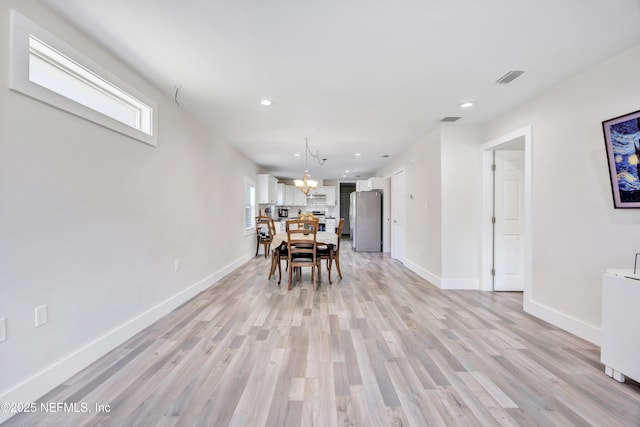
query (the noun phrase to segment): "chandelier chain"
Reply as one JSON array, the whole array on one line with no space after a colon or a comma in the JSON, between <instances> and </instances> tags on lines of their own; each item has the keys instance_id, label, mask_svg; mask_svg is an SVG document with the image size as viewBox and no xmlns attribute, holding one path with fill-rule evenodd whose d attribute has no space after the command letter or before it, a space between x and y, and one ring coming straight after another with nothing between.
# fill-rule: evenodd
<instances>
[{"instance_id":1,"label":"chandelier chain","mask_svg":"<svg viewBox=\"0 0 640 427\"><path fill-rule=\"evenodd\" d=\"M324 164L327 159L323 158L321 159L319 154L319 150L316 150L315 154L313 153L309 147L308 140L306 137L305 139L307 154L309 154L314 158L315 158L320 166L324 165Z\"/></svg>"}]
</instances>

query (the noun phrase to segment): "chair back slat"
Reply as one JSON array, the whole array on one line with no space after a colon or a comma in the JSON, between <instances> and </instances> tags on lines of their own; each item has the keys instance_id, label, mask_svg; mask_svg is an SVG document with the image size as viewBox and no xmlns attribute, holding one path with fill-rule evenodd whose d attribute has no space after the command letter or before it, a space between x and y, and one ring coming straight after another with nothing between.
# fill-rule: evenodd
<instances>
[{"instance_id":1,"label":"chair back slat","mask_svg":"<svg viewBox=\"0 0 640 427\"><path fill-rule=\"evenodd\" d=\"M287 236L287 243L290 261L301 255L308 257L310 262L315 263L315 256L317 241L317 236L318 222L314 220L307 220L295 219L286 222Z\"/></svg>"}]
</instances>

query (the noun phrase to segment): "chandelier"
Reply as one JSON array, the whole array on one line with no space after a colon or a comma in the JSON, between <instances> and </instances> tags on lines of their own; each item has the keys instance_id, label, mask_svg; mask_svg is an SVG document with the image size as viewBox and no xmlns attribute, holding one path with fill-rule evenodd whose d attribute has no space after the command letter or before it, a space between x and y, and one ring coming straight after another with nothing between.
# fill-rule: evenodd
<instances>
[{"instance_id":1,"label":"chandelier","mask_svg":"<svg viewBox=\"0 0 640 427\"><path fill-rule=\"evenodd\" d=\"M306 149L305 154L305 171L303 179L298 179L294 181L295 186L307 196L313 189L317 188L318 183L316 180L312 180L308 168L308 155L311 154L311 156L316 158L319 164L322 166L326 160L326 158L320 159L319 155L317 150L315 154L310 151L307 138L305 138L305 145Z\"/></svg>"}]
</instances>

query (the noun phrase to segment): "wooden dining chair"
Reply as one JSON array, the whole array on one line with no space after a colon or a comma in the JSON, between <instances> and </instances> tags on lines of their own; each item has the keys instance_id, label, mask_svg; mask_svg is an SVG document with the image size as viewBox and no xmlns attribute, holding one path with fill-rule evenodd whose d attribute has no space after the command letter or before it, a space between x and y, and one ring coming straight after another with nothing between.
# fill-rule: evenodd
<instances>
[{"instance_id":1,"label":"wooden dining chair","mask_svg":"<svg viewBox=\"0 0 640 427\"><path fill-rule=\"evenodd\" d=\"M296 275L296 279L301 278L301 269L305 267L311 267L311 274L314 290L317 289L316 273L318 276L318 281L320 281L320 266L319 259L316 257L318 220L305 220L295 219L286 222L288 261L289 279L288 290L292 289L293 276L294 270Z\"/></svg>"},{"instance_id":2,"label":"wooden dining chair","mask_svg":"<svg viewBox=\"0 0 640 427\"><path fill-rule=\"evenodd\" d=\"M344 218L340 218L338 226L336 232L338 238L337 240L337 244L333 250L333 256L331 256L330 248L327 246L318 246L318 251L317 256L322 260L326 260L326 267L328 271L328 275L329 283L332 284L331 275L332 264L334 260L335 262L337 271L340 279L342 278L339 261L339 257L341 241L341 237L344 225L345 220Z\"/></svg>"},{"instance_id":3,"label":"wooden dining chair","mask_svg":"<svg viewBox=\"0 0 640 427\"><path fill-rule=\"evenodd\" d=\"M266 258L270 250L270 246L273 240L273 236L275 235L275 225L273 219L267 216L257 216L256 219L256 255L257 257L260 245L264 245L264 257Z\"/></svg>"},{"instance_id":4,"label":"wooden dining chair","mask_svg":"<svg viewBox=\"0 0 640 427\"><path fill-rule=\"evenodd\" d=\"M288 271L289 266L288 255L288 248L287 243L285 240L278 248L274 248L271 271L275 274L276 267L278 271L278 284L280 286L282 277L281 266L281 261L284 260L286 261L285 271ZM292 229L300 229L304 228L304 224L299 223L300 219L301 220L305 218L300 217L298 218L285 221L285 231L287 231L291 228ZM315 218L316 223L319 221ZM270 274L269 279L272 278ZM316 228L317 230L317 223Z\"/></svg>"}]
</instances>

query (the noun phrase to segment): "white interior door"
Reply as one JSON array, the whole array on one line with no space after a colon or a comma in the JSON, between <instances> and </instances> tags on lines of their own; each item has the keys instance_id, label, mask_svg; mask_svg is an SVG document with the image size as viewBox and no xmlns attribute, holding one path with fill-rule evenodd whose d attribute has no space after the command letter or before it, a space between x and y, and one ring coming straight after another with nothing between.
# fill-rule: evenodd
<instances>
[{"instance_id":1,"label":"white interior door","mask_svg":"<svg viewBox=\"0 0 640 427\"><path fill-rule=\"evenodd\" d=\"M405 177L404 170L400 170L392 175L391 180L391 257L404 263L405 251Z\"/></svg>"},{"instance_id":2,"label":"white interior door","mask_svg":"<svg viewBox=\"0 0 640 427\"><path fill-rule=\"evenodd\" d=\"M524 150L495 150L495 159L494 209L495 215L494 240L494 280L493 287L494 291L524 291L524 232L525 228L524 213Z\"/></svg>"}]
</instances>

